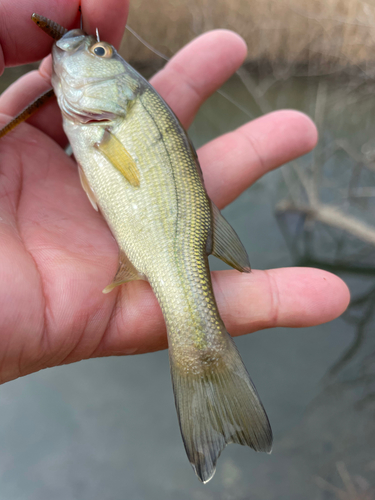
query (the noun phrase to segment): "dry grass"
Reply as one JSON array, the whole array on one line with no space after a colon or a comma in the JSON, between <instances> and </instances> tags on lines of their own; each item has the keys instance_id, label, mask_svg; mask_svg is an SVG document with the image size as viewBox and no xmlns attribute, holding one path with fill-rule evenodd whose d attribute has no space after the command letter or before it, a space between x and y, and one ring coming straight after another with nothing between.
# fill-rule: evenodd
<instances>
[{"instance_id":1,"label":"dry grass","mask_svg":"<svg viewBox=\"0 0 375 500\"><path fill-rule=\"evenodd\" d=\"M375 496L375 491L363 476L359 475L352 477L347 470L346 465L342 462L338 462L336 466L339 476L342 482L342 487L338 487L332 484L320 477L316 477L316 483L321 489L331 493L339 500L374 500Z\"/></svg>"},{"instance_id":2,"label":"dry grass","mask_svg":"<svg viewBox=\"0 0 375 500\"><path fill-rule=\"evenodd\" d=\"M375 36L375 6L362 0L167 0L152 3L148 0L132 0L129 21L130 26L152 45L169 56L196 36L208 30L216 28L225 28L234 30L243 36L247 42L249 48L248 61L265 61L274 65L303 65L325 71L355 65L361 72L372 73L375 62L374 40ZM146 61L155 57L128 33L123 44L123 52L128 61Z\"/></svg>"}]
</instances>

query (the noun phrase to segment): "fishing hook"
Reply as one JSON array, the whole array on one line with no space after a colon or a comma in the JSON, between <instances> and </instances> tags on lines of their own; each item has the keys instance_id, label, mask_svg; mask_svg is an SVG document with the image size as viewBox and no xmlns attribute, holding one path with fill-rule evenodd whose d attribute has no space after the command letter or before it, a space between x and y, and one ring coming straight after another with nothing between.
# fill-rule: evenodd
<instances>
[{"instance_id":1,"label":"fishing hook","mask_svg":"<svg viewBox=\"0 0 375 500\"><path fill-rule=\"evenodd\" d=\"M80 28L83 32L83 17L82 12L81 5L79 6L80 18Z\"/></svg>"}]
</instances>

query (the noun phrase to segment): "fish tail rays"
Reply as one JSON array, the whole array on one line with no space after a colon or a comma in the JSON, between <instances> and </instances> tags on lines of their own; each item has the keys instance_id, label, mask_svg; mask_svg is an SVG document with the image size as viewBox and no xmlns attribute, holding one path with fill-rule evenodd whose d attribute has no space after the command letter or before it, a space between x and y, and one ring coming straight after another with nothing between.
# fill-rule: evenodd
<instances>
[{"instance_id":1,"label":"fish tail rays","mask_svg":"<svg viewBox=\"0 0 375 500\"><path fill-rule=\"evenodd\" d=\"M219 363L208 364L198 375L181 369L170 355L172 381L180 427L186 451L193 468L200 480L204 483L209 482L214 475L218 458L227 444L236 443L249 446L257 451L271 452L272 444L272 431L266 413L237 350L228 333L228 346Z\"/></svg>"}]
</instances>

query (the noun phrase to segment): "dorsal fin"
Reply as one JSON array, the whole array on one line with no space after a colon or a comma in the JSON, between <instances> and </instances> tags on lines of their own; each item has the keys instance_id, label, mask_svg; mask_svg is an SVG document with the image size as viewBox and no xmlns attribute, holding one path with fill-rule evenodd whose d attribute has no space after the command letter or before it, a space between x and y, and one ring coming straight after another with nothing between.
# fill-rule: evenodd
<instances>
[{"instance_id":1,"label":"dorsal fin","mask_svg":"<svg viewBox=\"0 0 375 500\"><path fill-rule=\"evenodd\" d=\"M211 201L213 225L212 232L212 238L208 244L207 253L215 256L234 268L242 272L250 272L251 270L247 253L237 234L231 226L222 215L216 205Z\"/></svg>"}]
</instances>

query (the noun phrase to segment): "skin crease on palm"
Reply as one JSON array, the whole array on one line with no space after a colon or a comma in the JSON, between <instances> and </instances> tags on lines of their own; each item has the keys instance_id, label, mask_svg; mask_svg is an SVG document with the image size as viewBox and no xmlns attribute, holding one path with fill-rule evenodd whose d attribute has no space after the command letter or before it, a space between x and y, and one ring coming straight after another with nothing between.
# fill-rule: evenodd
<instances>
[{"instance_id":1,"label":"skin crease on palm","mask_svg":"<svg viewBox=\"0 0 375 500\"><path fill-rule=\"evenodd\" d=\"M112 280L118 264L117 246L100 214L94 211L80 185L76 165L63 151L67 139L62 131L60 114L55 100L0 141L0 381L5 382L40 369L91 357L142 353L167 348L167 340L163 317L154 295L146 282L131 282L106 295L101 292ZM220 312L229 332L235 336L274 326L297 327L316 325L334 319L346 309L349 299L348 288L338 277L318 269L288 268L242 274L234 270L213 273L214 289ZM220 209L224 207L265 173L313 149L317 141L316 128L308 117L298 112L286 110L268 114L207 144L198 151L208 193ZM243 39L231 32L220 30L202 35L179 52L151 82L170 105L186 128L191 124L199 107L242 63L247 53ZM21 64L47 57L53 41L30 21L32 11L46 16L69 29L78 25L78 1L18 0L16 10L12 0L3 0L0 5L0 67ZM99 27L101 39L118 46L124 30L128 6L124 0L81 0L85 30L92 33ZM0 98L0 120L3 125L33 99L50 87L49 79L51 64L48 56L37 70L16 81Z\"/></svg>"}]
</instances>

